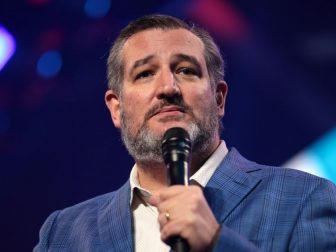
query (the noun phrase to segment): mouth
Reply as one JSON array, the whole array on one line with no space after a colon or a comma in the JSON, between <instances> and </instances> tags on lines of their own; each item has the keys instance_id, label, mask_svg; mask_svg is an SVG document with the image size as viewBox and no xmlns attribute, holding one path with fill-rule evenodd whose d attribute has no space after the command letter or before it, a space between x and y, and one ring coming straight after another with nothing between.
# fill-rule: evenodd
<instances>
[{"instance_id":1,"label":"mouth","mask_svg":"<svg viewBox=\"0 0 336 252\"><path fill-rule=\"evenodd\" d=\"M171 115L180 115L181 113L185 113L185 109L182 108L178 106L172 105L174 106L166 106L162 108L159 109L152 114L152 118L153 117L157 115L162 115L166 116Z\"/></svg>"}]
</instances>

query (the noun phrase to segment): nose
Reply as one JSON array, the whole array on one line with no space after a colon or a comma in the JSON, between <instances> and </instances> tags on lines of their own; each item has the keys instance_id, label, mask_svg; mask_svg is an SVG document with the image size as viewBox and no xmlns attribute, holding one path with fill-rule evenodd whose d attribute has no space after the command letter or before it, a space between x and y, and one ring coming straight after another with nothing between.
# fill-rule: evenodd
<instances>
[{"instance_id":1,"label":"nose","mask_svg":"<svg viewBox=\"0 0 336 252\"><path fill-rule=\"evenodd\" d=\"M171 97L180 96L181 92L174 75L174 73L169 70L164 70L159 74L159 78L157 80L157 90L156 95L158 99L168 98Z\"/></svg>"}]
</instances>

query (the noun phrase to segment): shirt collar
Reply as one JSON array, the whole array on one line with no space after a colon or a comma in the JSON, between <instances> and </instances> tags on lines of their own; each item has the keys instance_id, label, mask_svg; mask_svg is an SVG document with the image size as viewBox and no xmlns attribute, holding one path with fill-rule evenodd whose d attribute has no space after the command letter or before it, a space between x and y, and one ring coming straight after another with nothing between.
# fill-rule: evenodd
<instances>
[{"instance_id":1,"label":"shirt collar","mask_svg":"<svg viewBox=\"0 0 336 252\"><path fill-rule=\"evenodd\" d=\"M217 168L220 164L226 155L227 155L228 151L224 139L223 141L222 139L220 144L214 152L207 160L190 178L191 181L195 181L196 182L204 188Z\"/></svg>"},{"instance_id":2,"label":"shirt collar","mask_svg":"<svg viewBox=\"0 0 336 252\"><path fill-rule=\"evenodd\" d=\"M141 196L148 197L152 194L151 193L145 189L141 187L138 179L137 168L137 164L135 163L132 168L130 175L130 185L131 189L130 204L132 204L135 191L136 189L140 194Z\"/></svg>"},{"instance_id":3,"label":"shirt collar","mask_svg":"<svg viewBox=\"0 0 336 252\"><path fill-rule=\"evenodd\" d=\"M220 144L214 152L208 159L193 176L190 177L190 180L195 182L204 188L208 182L215 171L227 154L228 150L224 140L221 140ZM135 189L144 197L148 197L152 194L140 186L137 174L137 166L135 163L131 170L130 177L130 182L131 190L130 203L131 205L133 200Z\"/></svg>"}]
</instances>

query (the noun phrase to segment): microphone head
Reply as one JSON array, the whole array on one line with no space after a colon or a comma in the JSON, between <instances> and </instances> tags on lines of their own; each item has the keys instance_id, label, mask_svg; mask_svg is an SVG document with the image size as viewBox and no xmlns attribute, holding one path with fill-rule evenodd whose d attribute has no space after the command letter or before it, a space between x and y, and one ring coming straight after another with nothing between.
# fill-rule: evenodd
<instances>
[{"instance_id":1,"label":"microphone head","mask_svg":"<svg viewBox=\"0 0 336 252\"><path fill-rule=\"evenodd\" d=\"M174 127L167 130L164 135L162 141L162 152L165 163L168 164L171 162L174 162L181 158L185 161L189 162L189 160L191 149L191 141L188 132L182 128L178 127Z\"/></svg>"},{"instance_id":2,"label":"microphone head","mask_svg":"<svg viewBox=\"0 0 336 252\"><path fill-rule=\"evenodd\" d=\"M162 142L173 138L186 139L190 142L190 138L188 133L185 129L178 127L174 127L169 129L165 132Z\"/></svg>"}]
</instances>

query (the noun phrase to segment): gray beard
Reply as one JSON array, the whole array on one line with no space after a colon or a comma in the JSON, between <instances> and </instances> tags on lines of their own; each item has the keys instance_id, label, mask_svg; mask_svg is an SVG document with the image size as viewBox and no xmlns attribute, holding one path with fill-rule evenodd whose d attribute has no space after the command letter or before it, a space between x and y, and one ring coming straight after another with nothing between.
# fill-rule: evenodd
<instances>
[{"instance_id":1,"label":"gray beard","mask_svg":"<svg viewBox=\"0 0 336 252\"><path fill-rule=\"evenodd\" d=\"M138 132L135 136L131 125L133 123L128 121L127 116L121 103L121 135L123 142L131 156L132 156L137 163L163 163L163 160L161 144L163 135L161 136L156 135L149 129L146 116L143 123ZM220 123L216 111L216 105L213 104L210 111L201 119L196 119L190 108L186 108L192 115L194 119L185 129L189 134L192 144L192 153L202 155L209 147L218 131ZM179 118L166 118L169 120L179 120Z\"/></svg>"}]
</instances>

